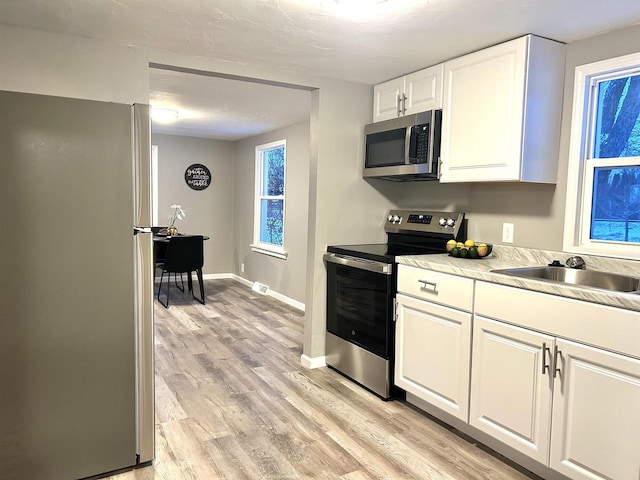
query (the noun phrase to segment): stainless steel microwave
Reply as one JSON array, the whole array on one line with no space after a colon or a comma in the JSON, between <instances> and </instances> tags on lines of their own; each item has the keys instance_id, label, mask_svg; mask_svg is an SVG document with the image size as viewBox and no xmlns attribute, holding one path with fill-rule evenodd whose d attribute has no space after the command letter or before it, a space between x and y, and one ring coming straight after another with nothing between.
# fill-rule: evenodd
<instances>
[{"instance_id":1,"label":"stainless steel microwave","mask_svg":"<svg viewBox=\"0 0 640 480\"><path fill-rule=\"evenodd\" d=\"M422 180L435 180L439 179L442 117L442 110L432 110L385 121L365 125L365 155L363 177L368 178L376 178L397 181Z\"/></svg>"}]
</instances>

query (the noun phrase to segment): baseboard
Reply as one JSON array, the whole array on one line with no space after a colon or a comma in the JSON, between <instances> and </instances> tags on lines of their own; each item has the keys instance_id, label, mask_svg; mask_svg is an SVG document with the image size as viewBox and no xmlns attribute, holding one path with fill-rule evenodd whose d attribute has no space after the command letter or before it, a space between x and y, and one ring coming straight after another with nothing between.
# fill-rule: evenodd
<instances>
[{"instance_id":1,"label":"baseboard","mask_svg":"<svg viewBox=\"0 0 640 480\"><path fill-rule=\"evenodd\" d=\"M305 312L305 304L277 292L270 290L269 295L282 302L286 304L303 312Z\"/></svg>"},{"instance_id":2,"label":"baseboard","mask_svg":"<svg viewBox=\"0 0 640 480\"><path fill-rule=\"evenodd\" d=\"M306 368L313 369L327 366L326 365L326 356L316 357L310 357L302 353L301 358L301 365Z\"/></svg>"},{"instance_id":3,"label":"baseboard","mask_svg":"<svg viewBox=\"0 0 640 480\"><path fill-rule=\"evenodd\" d=\"M232 278L237 281L249 287L252 287L253 283L253 282L246 279L240 276L233 274L229 274L229 277L227 278Z\"/></svg>"},{"instance_id":4,"label":"baseboard","mask_svg":"<svg viewBox=\"0 0 640 480\"><path fill-rule=\"evenodd\" d=\"M221 274L203 274L203 280L222 279L227 279L231 278L238 279L240 278L230 273L223 273ZM160 277L156 275L155 279L154 280L155 283L159 283L160 279ZM251 283L249 283L249 286L251 286Z\"/></svg>"},{"instance_id":5,"label":"baseboard","mask_svg":"<svg viewBox=\"0 0 640 480\"><path fill-rule=\"evenodd\" d=\"M278 300L286 304L303 312L305 311L305 304L280 293L270 289L268 295L273 297ZM253 282L235 274L229 273L224 273L222 274L204 274L203 277L204 280L215 279L227 279L231 278L249 287L252 287Z\"/></svg>"},{"instance_id":6,"label":"baseboard","mask_svg":"<svg viewBox=\"0 0 640 480\"><path fill-rule=\"evenodd\" d=\"M230 273L224 273L220 274L203 274L203 280L220 279L224 279L235 278L236 276Z\"/></svg>"}]
</instances>

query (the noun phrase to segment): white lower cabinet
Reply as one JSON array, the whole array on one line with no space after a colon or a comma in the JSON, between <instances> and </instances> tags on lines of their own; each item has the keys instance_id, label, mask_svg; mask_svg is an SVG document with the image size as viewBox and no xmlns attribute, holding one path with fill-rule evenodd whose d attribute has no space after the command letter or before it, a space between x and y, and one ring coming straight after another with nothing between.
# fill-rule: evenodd
<instances>
[{"instance_id":1,"label":"white lower cabinet","mask_svg":"<svg viewBox=\"0 0 640 480\"><path fill-rule=\"evenodd\" d=\"M495 438L571 479L584 480L640 480L640 361L636 356L640 339L640 313L514 288L476 281L470 412L470 424ZM625 354L616 353L597 346L604 346Z\"/></svg>"},{"instance_id":2,"label":"white lower cabinet","mask_svg":"<svg viewBox=\"0 0 640 480\"><path fill-rule=\"evenodd\" d=\"M640 476L640 360L620 355L573 342L558 339L558 374L555 380L553 407L550 467L573 479L597 479L638 480Z\"/></svg>"},{"instance_id":3,"label":"white lower cabinet","mask_svg":"<svg viewBox=\"0 0 640 480\"><path fill-rule=\"evenodd\" d=\"M471 329L474 281L470 279L421 269L399 264L398 273L398 293L396 297L396 344L394 378L395 384L425 402L463 421L468 422L469 377L470 373Z\"/></svg>"},{"instance_id":4,"label":"white lower cabinet","mask_svg":"<svg viewBox=\"0 0 640 480\"><path fill-rule=\"evenodd\" d=\"M398 272L395 383L427 404L423 408L437 407L437 412L430 412L446 421L465 422L454 425L461 431L482 438L493 448L521 463L546 478L564 477L577 480L640 480L640 312L612 307L511 287L400 265Z\"/></svg>"},{"instance_id":5,"label":"white lower cabinet","mask_svg":"<svg viewBox=\"0 0 640 480\"><path fill-rule=\"evenodd\" d=\"M395 384L425 401L466 422L468 418L468 408L471 314L444 306L398 294L397 301L395 376Z\"/></svg>"},{"instance_id":6,"label":"white lower cabinet","mask_svg":"<svg viewBox=\"0 0 640 480\"><path fill-rule=\"evenodd\" d=\"M476 315L474 319L470 419L470 424L515 449L546 465L548 460L550 424L552 400L552 372L550 368L550 353L554 345L554 337L481 317Z\"/></svg>"}]
</instances>

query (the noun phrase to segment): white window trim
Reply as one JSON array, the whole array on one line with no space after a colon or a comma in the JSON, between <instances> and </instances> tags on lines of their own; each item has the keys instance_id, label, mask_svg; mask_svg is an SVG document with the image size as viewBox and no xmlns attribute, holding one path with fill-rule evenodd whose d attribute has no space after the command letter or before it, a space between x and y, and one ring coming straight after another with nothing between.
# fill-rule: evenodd
<instances>
[{"instance_id":1,"label":"white window trim","mask_svg":"<svg viewBox=\"0 0 640 480\"><path fill-rule=\"evenodd\" d=\"M286 207L287 177L286 172L287 168L286 147L286 139L259 145L255 147L255 179L254 202L254 231L253 242L250 246L252 251L258 253L276 257L282 259L287 259L289 253L285 250L286 234ZM283 202L283 246L278 246L260 242L260 227L261 199L266 197L261 197L262 179L262 152L283 146L285 150L284 194L282 197L278 196L272 198L282 198Z\"/></svg>"},{"instance_id":2,"label":"white window trim","mask_svg":"<svg viewBox=\"0 0 640 480\"><path fill-rule=\"evenodd\" d=\"M591 198L593 183L593 167L602 166L640 165L640 157L628 157L612 159L593 159L590 149L593 144L590 137L594 129L595 115L585 118L597 96L593 87L597 81L618 77L622 74L627 75L640 71L640 52L576 67L575 72L572 119L568 168L565 218L563 244L564 251L568 252L635 259L640 259L640 249L637 243L626 244L618 242L594 240L590 240Z\"/></svg>"}]
</instances>

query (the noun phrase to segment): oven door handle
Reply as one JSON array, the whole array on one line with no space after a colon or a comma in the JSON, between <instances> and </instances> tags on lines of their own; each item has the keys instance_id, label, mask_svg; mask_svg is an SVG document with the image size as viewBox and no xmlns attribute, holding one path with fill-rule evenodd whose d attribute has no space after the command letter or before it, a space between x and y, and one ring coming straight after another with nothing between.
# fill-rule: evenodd
<instances>
[{"instance_id":1,"label":"oven door handle","mask_svg":"<svg viewBox=\"0 0 640 480\"><path fill-rule=\"evenodd\" d=\"M323 256L324 260L328 262L359 269L381 274L391 275L393 271L393 265L370 260L344 256L332 253L325 253Z\"/></svg>"}]
</instances>

